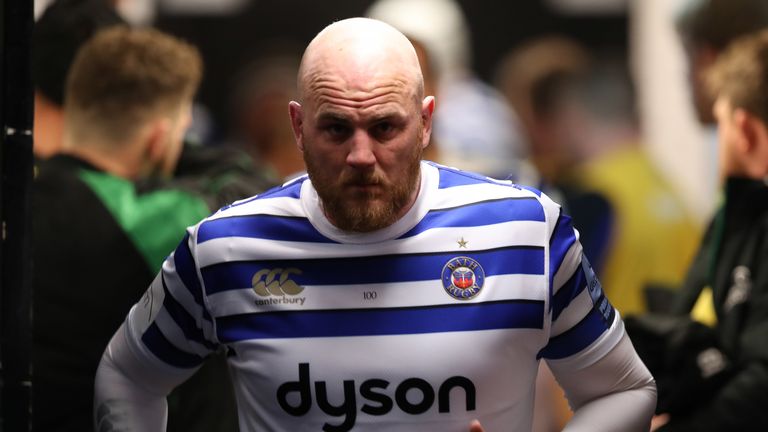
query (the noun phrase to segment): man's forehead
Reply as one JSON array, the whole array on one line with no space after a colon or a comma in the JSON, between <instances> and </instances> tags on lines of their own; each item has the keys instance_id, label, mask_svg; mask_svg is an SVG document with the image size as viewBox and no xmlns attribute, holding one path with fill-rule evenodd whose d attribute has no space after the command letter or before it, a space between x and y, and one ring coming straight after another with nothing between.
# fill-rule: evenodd
<instances>
[{"instance_id":1,"label":"man's forehead","mask_svg":"<svg viewBox=\"0 0 768 432\"><path fill-rule=\"evenodd\" d=\"M310 112L314 112L314 117L319 121L331 120L358 121L375 120L385 118L403 118L408 117L411 112L412 104L412 100L389 95L364 101L357 101L353 102L346 100L335 98L320 98L313 103L308 107Z\"/></svg>"},{"instance_id":2,"label":"man's forehead","mask_svg":"<svg viewBox=\"0 0 768 432\"><path fill-rule=\"evenodd\" d=\"M373 105L388 103L404 103L408 100L413 98L415 89L414 83L406 77L398 74L379 70L359 71L343 70L343 68L330 67L327 71L320 68L310 71L306 76L303 90L305 103L328 103L360 109Z\"/></svg>"}]
</instances>

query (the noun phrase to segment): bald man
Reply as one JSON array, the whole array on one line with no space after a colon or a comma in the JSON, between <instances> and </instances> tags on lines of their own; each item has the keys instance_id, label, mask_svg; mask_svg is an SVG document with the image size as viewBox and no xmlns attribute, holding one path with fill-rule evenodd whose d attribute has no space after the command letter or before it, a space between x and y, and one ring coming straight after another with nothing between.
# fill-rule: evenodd
<instances>
[{"instance_id":1,"label":"bald man","mask_svg":"<svg viewBox=\"0 0 768 432\"><path fill-rule=\"evenodd\" d=\"M540 360L545 359L567 393L575 412L568 431L647 431L656 400L654 382L626 337L621 319L604 296L569 220L560 207L538 191L420 160L431 134L435 98L425 95L416 53L406 38L390 26L374 20L355 18L334 23L318 34L305 51L299 73L299 99L288 106L296 140L309 174L251 199L236 202L187 230L186 236L106 349L96 378L96 430L163 431L166 394L195 371L209 353L226 350L236 391L241 431L531 431L535 377Z\"/></svg>"}]
</instances>

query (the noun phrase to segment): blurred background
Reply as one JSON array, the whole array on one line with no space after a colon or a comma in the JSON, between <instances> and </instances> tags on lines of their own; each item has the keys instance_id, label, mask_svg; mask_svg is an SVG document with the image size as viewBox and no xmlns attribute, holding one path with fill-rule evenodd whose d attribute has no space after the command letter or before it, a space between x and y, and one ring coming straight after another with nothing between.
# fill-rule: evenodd
<instances>
[{"instance_id":1,"label":"blurred background","mask_svg":"<svg viewBox=\"0 0 768 432\"><path fill-rule=\"evenodd\" d=\"M484 83L491 86L499 84L499 67L510 52L539 37L554 35L563 36L583 45L594 58L609 58L626 66L635 87L639 129L645 149L699 221L708 220L716 195L714 133L697 123L690 100L683 49L674 29L673 17L683 0L532 0L521 2L500 2L485 0L456 0L464 24L454 27L438 14L413 16L408 25L437 34L442 44L452 45L459 62ZM257 122L273 124L270 94L280 93L277 113L287 122L283 100L290 95L294 63L308 41L329 22L353 16L371 15L373 0L119 0L117 6L126 19L134 24L154 26L184 38L199 47L205 60L205 75L199 95L194 130L200 140L217 145L250 136L258 136L260 142L292 138ZM528 145L522 132L517 140L515 153L525 153ZM270 150L260 145L248 150L266 160ZM39 16L51 0L35 0L35 15ZM279 169L285 175L294 169L287 163ZM260 112L249 118L244 112ZM438 113L443 100L438 95ZM478 146L476 152L491 151Z\"/></svg>"},{"instance_id":2,"label":"blurred background","mask_svg":"<svg viewBox=\"0 0 768 432\"><path fill-rule=\"evenodd\" d=\"M580 231L585 250L605 283L623 291L609 296L621 313L643 311L642 290L652 285L675 286L698 240L699 227L710 219L718 199L716 131L694 108L689 67L694 60L684 48L675 26L675 18L690 0L531 0L512 2L469 0L103 0L115 6L123 19L136 26L152 26L187 40L201 51L205 70L186 142L194 146L242 149L252 158L257 171L277 183L304 171L303 160L294 143L286 104L295 97L295 77L303 48L322 28L334 21L355 16L369 16L389 22L410 37L421 59L427 93L437 96L433 142L424 158L541 188L565 205ZM36 158L46 159L43 142L60 134L61 94L68 53L60 47L69 42L55 32L78 21L66 14L50 21L51 30L32 42L25 1L0 3L4 62L0 77L4 93L0 118L16 128L6 127L6 143L0 152L3 180L14 168L21 182L31 182L32 135ZM29 388L26 348L29 323L27 277L32 273L24 251L24 188L6 181L0 189L0 214L12 213L17 219L4 219L0 258L1 344L5 381L1 409L28 415L26 404L18 395ZM32 131L31 75L50 76L59 100L34 93L35 123ZM547 410L536 417L536 431L559 430L569 410L563 405L559 415ZM34 0L34 16L37 20L54 0ZM556 396L557 401L539 406L564 404L557 392L537 392L538 399ZM543 375L541 386L553 385ZM38 56L27 63L30 52Z\"/></svg>"}]
</instances>

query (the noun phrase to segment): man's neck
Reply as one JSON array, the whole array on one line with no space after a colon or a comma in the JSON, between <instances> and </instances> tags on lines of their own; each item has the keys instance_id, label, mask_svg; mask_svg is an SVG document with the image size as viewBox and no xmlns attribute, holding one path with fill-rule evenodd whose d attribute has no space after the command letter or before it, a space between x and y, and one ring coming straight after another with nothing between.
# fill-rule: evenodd
<instances>
[{"instance_id":1,"label":"man's neck","mask_svg":"<svg viewBox=\"0 0 768 432\"><path fill-rule=\"evenodd\" d=\"M87 144L68 145L65 138L65 144L62 152L84 160L100 170L115 176L131 180L136 180L141 171L140 166L139 159L128 151L114 152L107 150L107 146Z\"/></svg>"}]
</instances>

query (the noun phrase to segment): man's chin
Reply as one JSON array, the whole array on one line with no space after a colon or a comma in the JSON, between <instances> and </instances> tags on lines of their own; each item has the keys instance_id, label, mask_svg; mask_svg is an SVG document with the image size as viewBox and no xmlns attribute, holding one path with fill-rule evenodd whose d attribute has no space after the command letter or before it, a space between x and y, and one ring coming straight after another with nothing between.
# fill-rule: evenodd
<instances>
[{"instance_id":1,"label":"man's chin","mask_svg":"<svg viewBox=\"0 0 768 432\"><path fill-rule=\"evenodd\" d=\"M375 200L366 200L362 202L347 202L343 209L339 209L339 213L329 215L336 226L344 230L359 232L369 232L384 228L394 222L391 211L387 211L387 206Z\"/></svg>"}]
</instances>

